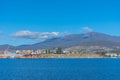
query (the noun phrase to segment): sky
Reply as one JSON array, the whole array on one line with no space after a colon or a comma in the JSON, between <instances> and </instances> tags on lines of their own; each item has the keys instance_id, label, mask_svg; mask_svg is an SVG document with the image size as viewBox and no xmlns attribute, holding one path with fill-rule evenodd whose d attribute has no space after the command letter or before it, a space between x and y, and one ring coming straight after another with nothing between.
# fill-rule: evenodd
<instances>
[{"instance_id":1,"label":"sky","mask_svg":"<svg viewBox=\"0 0 120 80\"><path fill-rule=\"evenodd\" d=\"M0 0L0 45L5 44L16 45L29 44L33 44L50 38L67 35L70 34L79 34L87 32L92 32L92 31L104 33L112 35L120 36L120 0Z\"/></svg>"}]
</instances>

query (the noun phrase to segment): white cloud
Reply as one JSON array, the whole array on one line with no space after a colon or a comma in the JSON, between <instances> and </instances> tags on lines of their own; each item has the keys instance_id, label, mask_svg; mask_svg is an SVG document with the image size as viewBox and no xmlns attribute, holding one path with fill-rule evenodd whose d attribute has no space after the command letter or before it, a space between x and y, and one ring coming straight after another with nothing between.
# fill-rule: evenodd
<instances>
[{"instance_id":1,"label":"white cloud","mask_svg":"<svg viewBox=\"0 0 120 80\"><path fill-rule=\"evenodd\" d=\"M84 27L83 26L82 31L87 32L92 32L94 30L88 27Z\"/></svg>"},{"instance_id":2,"label":"white cloud","mask_svg":"<svg viewBox=\"0 0 120 80\"><path fill-rule=\"evenodd\" d=\"M28 30L22 30L24 31L19 31L13 34L12 33L12 37L17 38L22 38L29 39L33 39L38 40L51 38L59 36L59 32L41 32L43 33L37 32L32 32Z\"/></svg>"}]
</instances>

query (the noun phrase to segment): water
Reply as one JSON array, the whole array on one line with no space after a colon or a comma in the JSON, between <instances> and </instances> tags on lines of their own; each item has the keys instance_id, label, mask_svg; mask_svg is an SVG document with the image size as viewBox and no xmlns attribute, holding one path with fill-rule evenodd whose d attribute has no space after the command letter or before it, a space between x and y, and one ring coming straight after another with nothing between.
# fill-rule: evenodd
<instances>
[{"instance_id":1,"label":"water","mask_svg":"<svg viewBox=\"0 0 120 80\"><path fill-rule=\"evenodd\" d=\"M0 59L0 80L120 80L120 59Z\"/></svg>"}]
</instances>

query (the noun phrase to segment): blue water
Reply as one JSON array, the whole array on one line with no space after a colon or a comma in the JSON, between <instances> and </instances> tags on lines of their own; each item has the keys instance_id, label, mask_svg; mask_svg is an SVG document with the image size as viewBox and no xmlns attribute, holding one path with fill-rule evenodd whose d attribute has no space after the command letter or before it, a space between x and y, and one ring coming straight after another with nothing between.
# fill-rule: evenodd
<instances>
[{"instance_id":1,"label":"blue water","mask_svg":"<svg viewBox=\"0 0 120 80\"><path fill-rule=\"evenodd\" d=\"M0 80L120 80L120 59L0 59Z\"/></svg>"}]
</instances>

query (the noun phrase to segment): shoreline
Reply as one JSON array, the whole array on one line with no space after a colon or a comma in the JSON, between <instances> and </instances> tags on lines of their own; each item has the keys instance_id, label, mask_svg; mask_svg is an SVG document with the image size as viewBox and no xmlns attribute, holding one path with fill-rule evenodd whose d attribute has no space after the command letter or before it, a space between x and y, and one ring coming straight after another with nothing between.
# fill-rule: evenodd
<instances>
[{"instance_id":1,"label":"shoreline","mask_svg":"<svg viewBox=\"0 0 120 80\"><path fill-rule=\"evenodd\" d=\"M96 54L92 53L94 54L41 54L37 55L33 54L35 55L20 56L14 57L6 56L0 57L0 59L49 59L47 58L52 59L63 59L61 58L66 59L84 59L82 58L91 59L95 58L93 59L98 58L96 59L100 58L98 59L109 58L120 58L118 57L107 57L100 54Z\"/></svg>"},{"instance_id":2,"label":"shoreline","mask_svg":"<svg viewBox=\"0 0 120 80\"><path fill-rule=\"evenodd\" d=\"M14 59L12 60L17 59L22 59L20 60L25 59L34 59L32 60L37 59L120 59L120 58L113 58L109 57L106 57L102 58L0 58L1 59L12 59L10 60Z\"/></svg>"}]
</instances>

